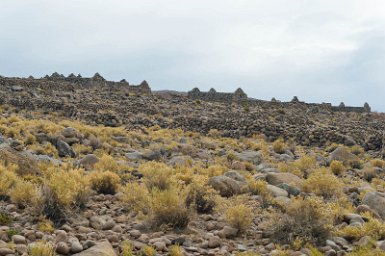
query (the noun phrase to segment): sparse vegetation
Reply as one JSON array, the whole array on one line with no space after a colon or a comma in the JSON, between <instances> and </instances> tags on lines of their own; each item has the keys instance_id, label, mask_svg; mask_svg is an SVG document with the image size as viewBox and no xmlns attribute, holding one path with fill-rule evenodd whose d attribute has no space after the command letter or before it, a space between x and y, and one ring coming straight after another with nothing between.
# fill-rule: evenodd
<instances>
[{"instance_id":1,"label":"sparse vegetation","mask_svg":"<svg viewBox=\"0 0 385 256\"><path fill-rule=\"evenodd\" d=\"M366 191L385 192L384 161L374 157L375 152L365 152L364 147L358 146L349 147L338 144L312 146L311 141L301 144L294 138L285 140L273 136L238 134L240 138L217 128L210 129L206 137L203 133L179 129L164 129L166 123L171 124L172 116L157 116L165 119L158 125L138 128L95 126L68 120L59 115L47 120L37 116L27 119L18 114L9 115L10 110L4 109L0 121L0 134L17 141L12 146L24 156L32 155L31 161L34 172L21 163L2 160L0 164L0 225L8 226L4 240L12 241L12 236L19 235L27 239L29 255L55 255L56 245L50 242L38 242L32 243L32 239L54 241L62 229L80 240L97 233L91 240L107 237L112 240L118 239L114 246L121 256L142 255L156 255L156 249L171 256L184 255L188 248L202 253L232 246L237 234L236 244L246 243L248 252L237 253L235 248L233 253L237 255L258 255L259 248L247 243L246 239L253 238L257 244L273 246L275 255L287 255L307 248L311 256L320 256L325 241L336 236L344 237L354 250L346 255L382 255L372 242L370 249L366 247L355 248L357 241L368 236L375 242L385 239L385 228L373 206L362 206ZM59 157L59 150L55 142L58 138L66 142L70 149L75 150L76 156ZM332 152L342 146L353 160L332 160ZM354 213L353 218L360 213L362 220L358 223L351 224L346 216ZM219 196L222 188L230 188L234 193L228 197ZM153 116L144 114L140 120L150 124ZM247 112L251 114L261 112L251 104ZM219 176L219 186L215 188L210 182ZM202 101L196 107L207 108L206 102ZM271 122L280 121L278 116L271 116ZM260 233L272 235L260 239ZM15 245L11 243L7 246L15 251ZM99 110L106 116L112 112ZM147 245L139 248L137 241ZM285 110L276 113L285 114L291 111ZM114 237L110 236L112 231L118 235Z\"/></svg>"},{"instance_id":2,"label":"sparse vegetation","mask_svg":"<svg viewBox=\"0 0 385 256\"><path fill-rule=\"evenodd\" d=\"M275 153L281 154L285 153L286 147L287 147L284 141L282 140L284 139L279 139L275 141L274 141L272 145L273 149Z\"/></svg>"},{"instance_id":3,"label":"sparse vegetation","mask_svg":"<svg viewBox=\"0 0 385 256\"><path fill-rule=\"evenodd\" d=\"M37 242L29 246L28 251L29 255L32 256L55 256L56 254L54 245L48 242Z\"/></svg>"},{"instance_id":4,"label":"sparse vegetation","mask_svg":"<svg viewBox=\"0 0 385 256\"><path fill-rule=\"evenodd\" d=\"M321 244L330 236L334 219L330 213L330 205L324 204L320 198L312 197L304 199L300 198L295 199L293 203L287 206L284 213L278 214L271 222L270 227L273 233L272 238L278 242L291 244L291 243L298 239L304 243Z\"/></svg>"},{"instance_id":5,"label":"sparse vegetation","mask_svg":"<svg viewBox=\"0 0 385 256\"><path fill-rule=\"evenodd\" d=\"M115 194L117 191L119 187L121 179L120 178L116 173L110 171L100 172L102 171L98 171L90 174L90 181L92 189L93 189L99 193L106 194Z\"/></svg>"},{"instance_id":6,"label":"sparse vegetation","mask_svg":"<svg viewBox=\"0 0 385 256\"><path fill-rule=\"evenodd\" d=\"M229 224L240 231L243 231L248 228L253 220L253 213L251 208L243 204L233 206L226 210L226 219Z\"/></svg>"},{"instance_id":7,"label":"sparse vegetation","mask_svg":"<svg viewBox=\"0 0 385 256\"><path fill-rule=\"evenodd\" d=\"M330 167L332 171L335 175L339 175L343 174L346 170L346 168L343 164L342 162L334 160L334 161L331 162Z\"/></svg>"}]
</instances>

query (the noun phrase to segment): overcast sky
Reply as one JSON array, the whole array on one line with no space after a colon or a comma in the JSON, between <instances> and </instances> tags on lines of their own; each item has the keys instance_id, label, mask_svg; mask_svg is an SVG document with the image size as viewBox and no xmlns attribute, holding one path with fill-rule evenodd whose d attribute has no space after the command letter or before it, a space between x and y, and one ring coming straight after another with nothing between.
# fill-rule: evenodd
<instances>
[{"instance_id":1,"label":"overcast sky","mask_svg":"<svg viewBox=\"0 0 385 256\"><path fill-rule=\"evenodd\" d=\"M241 86L249 96L262 99L276 98L287 102L295 95L308 102L331 102L338 105L342 100L347 105L361 106L367 101L374 110L385 111L385 0L226 0L151 0L60 0L0 0L0 76L40 76L57 72L67 75L71 72L89 77L98 72L109 80L119 80L123 78L135 85L145 78L154 90L170 89L187 91L196 86L205 91L212 87L220 91L232 91Z\"/></svg>"}]
</instances>

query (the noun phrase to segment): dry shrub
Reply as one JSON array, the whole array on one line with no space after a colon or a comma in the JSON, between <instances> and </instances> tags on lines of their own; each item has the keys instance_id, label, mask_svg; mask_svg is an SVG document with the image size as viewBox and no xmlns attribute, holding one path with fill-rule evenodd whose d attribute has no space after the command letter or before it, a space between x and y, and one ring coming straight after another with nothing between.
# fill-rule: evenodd
<instances>
[{"instance_id":1,"label":"dry shrub","mask_svg":"<svg viewBox=\"0 0 385 256\"><path fill-rule=\"evenodd\" d=\"M190 214L189 210L186 205L186 190L178 187L171 187L166 190L153 189L151 192L150 203L150 215L152 224L156 227L159 227L163 225L171 226L173 228L181 229L185 228L188 224L190 218Z\"/></svg>"},{"instance_id":2,"label":"dry shrub","mask_svg":"<svg viewBox=\"0 0 385 256\"><path fill-rule=\"evenodd\" d=\"M84 171L81 169L71 169L67 171L65 170L55 170L47 180L47 185L57 197L60 202L63 206L70 206L83 204L87 199L90 192L89 179L84 175Z\"/></svg>"},{"instance_id":3,"label":"dry shrub","mask_svg":"<svg viewBox=\"0 0 385 256\"><path fill-rule=\"evenodd\" d=\"M118 172L122 167L116 162L112 156L105 154L103 154L100 158L98 162L94 165L94 169L101 172L106 171Z\"/></svg>"},{"instance_id":4,"label":"dry shrub","mask_svg":"<svg viewBox=\"0 0 385 256\"><path fill-rule=\"evenodd\" d=\"M350 152L355 155L359 155L364 153L364 149L360 146L359 145L355 145L350 148Z\"/></svg>"},{"instance_id":5,"label":"dry shrub","mask_svg":"<svg viewBox=\"0 0 385 256\"><path fill-rule=\"evenodd\" d=\"M141 255L146 256L155 256L157 252L156 251L152 246L147 245L143 247L141 251Z\"/></svg>"},{"instance_id":6,"label":"dry shrub","mask_svg":"<svg viewBox=\"0 0 385 256\"><path fill-rule=\"evenodd\" d=\"M13 187L9 190L9 194L11 201L15 204L20 208L25 208L29 206L36 206L39 202L40 197L41 199L41 192L39 188L34 184L28 181L21 180L17 180Z\"/></svg>"},{"instance_id":7,"label":"dry shrub","mask_svg":"<svg viewBox=\"0 0 385 256\"><path fill-rule=\"evenodd\" d=\"M249 180L248 184L250 193L254 195L259 195L261 198L262 206L265 207L269 204L267 203L270 202L272 198L267 188L268 183L266 181L260 180Z\"/></svg>"},{"instance_id":8,"label":"dry shrub","mask_svg":"<svg viewBox=\"0 0 385 256\"><path fill-rule=\"evenodd\" d=\"M188 190L174 185L167 189L161 190L157 188L154 188L150 190L144 185L136 183L128 183L122 190L121 200L127 204L129 208L137 213L142 213L146 217L150 224L157 228L158 228L164 225L172 227L172 228L181 229L187 226L190 218L190 212L186 204L186 201Z\"/></svg>"},{"instance_id":9,"label":"dry shrub","mask_svg":"<svg viewBox=\"0 0 385 256\"><path fill-rule=\"evenodd\" d=\"M183 256L185 255L182 248L180 247L182 246L176 245L172 245L169 249L169 254L167 255L172 256Z\"/></svg>"},{"instance_id":10,"label":"dry shrub","mask_svg":"<svg viewBox=\"0 0 385 256\"><path fill-rule=\"evenodd\" d=\"M300 170L301 172L305 177L310 173L317 167L317 163L315 158L310 156L304 156L294 162L293 164L295 169Z\"/></svg>"},{"instance_id":11,"label":"dry shrub","mask_svg":"<svg viewBox=\"0 0 385 256\"><path fill-rule=\"evenodd\" d=\"M54 168L47 170L47 177L42 188L41 206L36 208L37 212L41 214L53 222L55 226L63 224L67 218L68 214L72 213L76 210L84 208L90 193L90 187L88 178L83 173L83 169L73 169L67 170Z\"/></svg>"},{"instance_id":12,"label":"dry shrub","mask_svg":"<svg viewBox=\"0 0 385 256\"><path fill-rule=\"evenodd\" d=\"M335 160L334 160L330 163L330 167L333 173L338 176L339 175L340 175L346 172L346 168L343 163L343 162Z\"/></svg>"},{"instance_id":13,"label":"dry shrub","mask_svg":"<svg viewBox=\"0 0 385 256\"><path fill-rule=\"evenodd\" d=\"M150 190L154 188L162 190L168 189L171 186L172 182L171 178L172 172L173 170L165 164L164 163L152 162L148 162L139 166L139 172L143 174L144 176L143 180L149 190Z\"/></svg>"},{"instance_id":14,"label":"dry shrub","mask_svg":"<svg viewBox=\"0 0 385 256\"><path fill-rule=\"evenodd\" d=\"M131 256L135 255L133 253L133 243L132 245L129 241L125 240L122 242L121 249L121 254L119 255L124 256Z\"/></svg>"},{"instance_id":15,"label":"dry shrub","mask_svg":"<svg viewBox=\"0 0 385 256\"><path fill-rule=\"evenodd\" d=\"M303 241L303 243L309 243L322 244L330 236L332 225L334 220L330 213L330 205L323 203L322 199L315 197L310 197L305 199L299 198L294 199L292 203L286 206L285 212L273 217L269 226L272 232L272 238L277 242L287 244L291 244L297 240Z\"/></svg>"},{"instance_id":16,"label":"dry shrub","mask_svg":"<svg viewBox=\"0 0 385 256\"><path fill-rule=\"evenodd\" d=\"M54 256L56 255L55 251L55 247L52 243L46 242L35 242L37 243L33 243L28 246L28 255L33 256Z\"/></svg>"},{"instance_id":17,"label":"dry shrub","mask_svg":"<svg viewBox=\"0 0 385 256\"><path fill-rule=\"evenodd\" d=\"M303 192L313 193L318 196L322 196L324 199L329 200L341 198L343 195L343 183L334 175L326 168L322 168L315 170L303 184Z\"/></svg>"},{"instance_id":18,"label":"dry shrub","mask_svg":"<svg viewBox=\"0 0 385 256\"><path fill-rule=\"evenodd\" d=\"M122 188L121 189L122 194L121 192L120 200L127 204L129 208L137 213L142 212L147 213L148 211L150 197L149 196L149 192L147 188L144 184L140 184L136 182L131 182L133 183L128 183Z\"/></svg>"},{"instance_id":19,"label":"dry shrub","mask_svg":"<svg viewBox=\"0 0 385 256\"><path fill-rule=\"evenodd\" d=\"M89 176L92 189L93 189L99 193L106 194L115 194L118 189L119 186L121 181L120 176L115 173L110 171L100 172L102 171L98 171L96 172L92 172Z\"/></svg>"},{"instance_id":20,"label":"dry shrub","mask_svg":"<svg viewBox=\"0 0 385 256\"><path fill-rule=\"evenodd\" d=\"M256 252L244 252L236 254L238 256L258 256L262 255Z\"/></svg>"},{"instance_id":21,"label":"dry shrub","mask_svg":"<svg viewBox=\"0 0 385 256\"><path fill-rule=\"evenodd\" d=\"M356 248L351 252L345 255L348 256L369 256L367 255L374 256L385 256L385 251L379 248L373 248L373 246L369 245L370 246L362 247L358 247Z\"/></svg>"},{"instance_id":22,"label":"dry shrub","mask_svg":"<svg viewBox=\"0 0 385 256\"><path fill-rule=\"evenodd\" d=\"M228 169L224 166L220 165L216 164L217 165L212 165L207 168L202 170L202 174L204 174L208 176L208 177L212 177L221 175Z\"/></svg>"},{"instance_id":23,"label":"dry shrub","mask_svg":"<svg viewBox=\"0 0 385 256\"><path fill-rule=\"evenodd\" d=\"M385 164L385 161L380 159L373 159L371 162L374 167L383 168L384 168Z\"/></svg>"},{"instance_id":24,"label":"dry shrub","mask_svg":"<svg viewBox=\"0 0 385 256\"><path fill-rule=\"evenodd\" d=\"M37 229L42 232L53 233L55 230L54 225L50 220L46 219L42 219L39 224L38 223Z\"/></svg>"},{"instance_id":25,"label":"dry shrub","mask_svg":"<svg viewBox=\"0 0 385 256\"><path fill-rule=\"evenodd\" d=\"M17 166L15 165L11 165L7 167L3 166L5 165L0 164L0 196L1 198L5 198L8 197L8 193L10 189L16 182L18 178L15 172L17 168Z\"/></svg>"},{"instance_id":26,"label":"dry shrub","mask_svg":"<svg viewBox=\"0 0 385 256\"><path fill-rule=\"evenodd\" d=\"M212 213L213 210L216 205L216 198L218 194L212 187L198 182L193 182L188 188L188 194L186 198L186 204L188 207L192 205L194 205L194 207L198 213Z\"/></svg>"},{"instance_id":27,"label":"dry shrub","mask_svg":"<svg viewBox=\"0 0 385 256\"><path fill-rule=\"evenodd\" d=\"M375 169L372 167L365 167L362 171L363 177L366 181L370 182L375 178L377 177L377 173Z\"/></svg>"},{"instance_id":28,"label":"dry shrub","mask_svg":"<svg viewBox=\"0 0 385 256\"><path fill-rule=\"evenodd\" d=\"M348 239L349 240L358 240L363 237L365 236L369 236L377 240L381 240L385 239L385 223L375 218L374 218L368 214L364 215L369 221L364 223L362 227L352 226L347 226L340 230L336 231L337 235L341 236Z\"/></svg>"},{"instance_id":29,"label":"dry shrub","mask_svg":"<svg viewBox=\"0 0 385 256\"><path fill-rule=\"evenodd\" d=\"M252 209L244 204L240 204L231 207L227 209L226 214L226 221L233 227L239 230L239 231L243 231L247 229L251 224L253 220L253 213Z\"/></svg>"},{"instance_id":30,"label":"dry shrub","mask_svg":"<svg viewBox=\"0 0 385 256\"><path fill-rule=\"evenodd\" d=\"M277 139L277 140L273 142L272 147L273 147L273 151L276 153L281 154L285 153L286 149L287 149L287 145L285 143L283 139Z\"/></svg>"}]
</instances>

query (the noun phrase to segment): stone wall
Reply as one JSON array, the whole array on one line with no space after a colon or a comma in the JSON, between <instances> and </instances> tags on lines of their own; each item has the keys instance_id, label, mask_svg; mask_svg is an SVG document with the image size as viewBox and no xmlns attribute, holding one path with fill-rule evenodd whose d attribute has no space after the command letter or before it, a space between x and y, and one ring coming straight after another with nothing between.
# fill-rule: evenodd
<instances>
[{"instance_id":1,"label":"stone wall","mask_svg":"<svg viewBox=\"0 0 385 256\"><path fill-rule=\"evenodd\" d=\"M310 111L320 111L345 112L366 113L370 113L371 109L368 103L365 103L363 107L357 107L345 106L344 102L338 106L334 106L330 103L308 103L299 100L297 96L293 97L292 101L288 102L277 101L274 97L271 101L267 101L250 98L246 95L240 87L233 93L228 93L218 92L212 88L207 92L203 92L198 89L199 88L195 88L188 92L188 98L195 100L213 101L226 102L230 103L233 102L242 102L255 105L266 107L283 107L281 108L289 107L293 105L302 105Z\"/></svg>"},{"instance_id":2,"label":"stone wall","mask_svg":"<svg viewBox=\"0 0 385 256\"><path fill-rule=\"evenodd\" d=\"M194 88L194 89L188 92L188 98L195 100L215 101L226 102L231 102L235 101L237 102L241 101L246 100L248 99L247 94L245 94L241 88L238 88L234 93L230 93L218 92L214 89L213 88L211 89L207 92L203 92L198 89L199 88Z\"/></svg>"},{"instance_id":3,"label":"stone wall","mask_svg":"<svg viewBox=\"0 0 385 256\"><path fill-rule=\"evenodd\" d=\"M19 91L30 89L38 89L46 92L51 92L58 91L62 93L67 91L72 92L79 89L96 88L126 92L130 94L147 95L151 95L151 89L147 82L143 81L140 85L131 85L124 79L119 82L109 81L103 78L100 74L96 73L92 78L84 78L79 75L70 74L68 78L55 72L50 76L46 75L45 77L37 79L32 77L24 78L14 78L0 77L0 86L3 86L2 90Z\"/></svg>"}]
</instances>

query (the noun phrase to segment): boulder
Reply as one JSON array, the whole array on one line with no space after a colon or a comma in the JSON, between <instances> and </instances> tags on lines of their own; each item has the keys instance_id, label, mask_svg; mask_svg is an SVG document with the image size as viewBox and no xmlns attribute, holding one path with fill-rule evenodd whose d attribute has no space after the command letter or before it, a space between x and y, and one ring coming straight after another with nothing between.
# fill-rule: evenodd
<instances>
[{"instance_id":1,"label":"boulder","mask_svg":"<svg viewBox=\"0 0 385 256\"><path fill-rule=\"evenodd\" d=\"M239 182L244 183L246 182L246 180L239 172L235 171L226 171L228 172L224 173L224 176L228 177Z\"/></svg>"},{"instance_id":2,"label":"boulder","mask_svg":"<svg viewBox=\"0 0 385 256\"><path fill-rule=\"evenodd\" d=\"M117 255L114 250L112 246L109 242L105 241L106 242L101 242L86 250L79 253L72 255L75 256L115 256Z\"/></svg>"},{"instance_id":3,"label":"boulder","mask_svg":"<svg viewBox=\"0 0 385 256\"><path fill-rule=\"evenodd\" d=\"M363 204L365 204L371 208L369 209L371 209L377 212L382 218L383 220L385 217L385 197L377 192L367 192L362 201Z\"/></svg>"},{"instance_id":4,"label":"boulder","mask_svg":"<svg viewBox=\"0 0 385 256\"><path fill-rule=\"evenodd\" d=\"M241 160L244 161L251 162L256 165L259 165L262 161L262 155L260 152L256 151L248 150L249 151L245 151L238 153L236 153L236 157Z\"/></svg>"},{"instance_id":5,"label":"boulder","mask_svg":"<svg viewBox=\"0 0 385 256\"><path fill-rule=\"evenodd\" d=\"M174 166L172 167L181 166L191 166L191 164L193 161L193 159L189 156L173 156L169 161L169 165Z\"/></svg>"},{"instance_id":6,"label":"boulder","mask_svg":"<svg viewBox=\"0 0 385 256\"><path fill-rule=\"evenodd\" d=\"M222 176L215 176L210 178L208 183L211 186L220 193L221 196L228 197L241 193L243 183L224 175L220 175Z\"/></svg>"},{"instance_id":7,"label":"boulder","mask_svg":"<svg viewBox=\"0 0 385 256\"><path fill-rule=\"evenodd\" d=\"M280 197L280 196L284 197L288 197L288 192L285 190L281 188L268 184L267 187L268 190L270 194L274 197Z\"/></svg>"},{"instance_id":8,"label":"boulder","mask_svg":"<svg viewBox=\"0 0 385 256\"><path fill-rule=\"evenodd\" d=\"M79 165L85 168L85 169L89 169L93 168L95 164L99 161L99 158L93 154L89 154L80 160L79 161Z\"/></svg>"},{"instance_id":9,"label":"boulder","mask_svg":"<svg viewBox=\"0 0 385 256\"><path fill-rule=\"evenodd\" d=\"M68 157L66 156L72 157L72 158L76 156L76 154L74 150L69 145L69 144L64 141L60 139L59 139L54 143L60 157Z\"/></svg>"},{"instance_id":10,"label":"boulder","mask_svg":"<svg viewBox=\"0 0 385 256\"><path fill-rule=\"evenodd\" d=\"M61 135L62 135L66 138L72 138L77 137L78 132L77 131L75 128L69 127L67 127L63 129L61 133Z\"/></svg>"},{"instance_id":11,"label":"boulder","mask_svg":"<svg viewBox=\"0 0 385 256\"><path fill-rule=\"evenodd\" d=\"M290 185L299 186L302 184L302 179L297 176L293 174L280 172L281 173L268 173L266 176L266 181L270 184L276 186L285 183Z\"/></svg>"},{"instance_id":12,"label":"boulder","mask_svg":"<svg viewBox=\"0 0 385 256\"><path fill-rule=\"evenodd\" d=\"M353 163L359 162L360 160L357 156L351 153L344 147L339 147L333 151L330 155L329 158L329 162L331 162L335 160L338 161L342 162L346 165L350 165Z\"/></svg>"},{"instance_id":13,"label":"boulder","mask_svg":"<svg viewBox=\"0 0 385 256\"><path fill-rule=\"evenodd\" d=\"M15 164L19 167L17 171L19 175L33 174L37 174L40 172L37 165L37 161L34 158L30 153L24 151L22 152L16 150L10 147L9 145L5 144L1 144L0 147L0 158L6 165L11 164Z\"/></svg>"},{"instance_id":14,"label":"boulder","mask_svg":"<svg viewBox=\"0 0 385 256\"><path fill-rule=\"evenodd\" d=\"M135 151L134 152L130 152L125 154L125 157L129 160L138 160L142 159L143 154L141 152Z\"/></svg>"}]
</instances>

